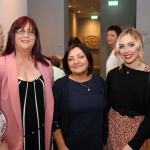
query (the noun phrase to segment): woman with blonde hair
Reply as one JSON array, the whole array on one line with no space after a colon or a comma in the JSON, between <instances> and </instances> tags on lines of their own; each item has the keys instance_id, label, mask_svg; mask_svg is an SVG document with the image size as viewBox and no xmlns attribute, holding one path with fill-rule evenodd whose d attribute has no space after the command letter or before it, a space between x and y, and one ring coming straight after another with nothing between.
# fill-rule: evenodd
<instances>
[{"instance_id":1,"label":"woman with blonde hair","mask_svg":"<svg viewBox=\"0 0 150 150\"><path fill-rule=\"evenodd\" d=\"M107 145L104 149L111 150L148 150L148 144L147 140L150 135L150 99L149 97L150 93L149 88L150 72L150 65L145 64L143 57L143 44L142 37L138 30L134 28L128 28L123 31L118 38L116 45L116 49L121 57L125 62L119 66L113 69L109 72L107 77L108 91L110 109L108 119L109 117L109 131Z\"/></svg>"}]
</instances>

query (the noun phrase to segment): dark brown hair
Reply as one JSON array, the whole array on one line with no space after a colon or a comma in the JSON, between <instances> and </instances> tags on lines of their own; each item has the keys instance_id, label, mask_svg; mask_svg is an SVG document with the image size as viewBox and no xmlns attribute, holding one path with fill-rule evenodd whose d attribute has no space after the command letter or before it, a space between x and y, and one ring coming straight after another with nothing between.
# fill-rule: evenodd
<instances>
[{"instance_id":1,"label":"dark brown hair","mask_svg":"<svg viewBox=\"0 0 150 150\"><path fill-rule=\"evenodd\" d=\"M91 52L88 47L84 44L80 43L76 44L74 44L69 47L66 51L64 55L63 62L63 67L64 71L66 74L67 75L71 74L71 72L68 65L68 56L71 50L76 47L80 48L85 55L89 63L88 71L87 75L89 75L93 70L94 65L93 58Z\"/></svg>"},{"instance_id":2,"label":"dark brown hair","mask_svg":"<svg viewBox=\"0 0 150 150\"><path fill-rule=\"evenodd\" d=\"M115 31L118 37L122 31L120 27L117 25L113 25L111 26L107 29L107 33L109 31Z\"/></svg>"},{"instance_id":3,"label":"dark brown hair","mask_svg":"<svg viewBox=\"0 0 150 150\"><path fill-rule=\"evenodd\" d=\"M50 57L51 63L54 67L55 66L59 68L60 67L60 63L61 63L59 58L56 57L58 56L53 56L55 55L51 56Z\"/></svg>"}]
</instances>

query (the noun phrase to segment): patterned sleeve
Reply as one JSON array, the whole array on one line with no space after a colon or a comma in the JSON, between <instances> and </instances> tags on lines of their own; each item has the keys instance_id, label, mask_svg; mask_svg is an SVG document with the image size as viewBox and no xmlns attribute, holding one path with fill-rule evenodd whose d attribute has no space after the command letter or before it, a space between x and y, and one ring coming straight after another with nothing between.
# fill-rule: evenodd
<instances>
[{"instance_id":1,"label":"patterned sleeve","mask_svg":"<svg viewBox=\"0 0 150 150\"><path fill-rule=\"evenodd\" d=\"M148 64L146 64L144 71L149 72L150 72L150 65Z\"/></svg>"}]
</instances>

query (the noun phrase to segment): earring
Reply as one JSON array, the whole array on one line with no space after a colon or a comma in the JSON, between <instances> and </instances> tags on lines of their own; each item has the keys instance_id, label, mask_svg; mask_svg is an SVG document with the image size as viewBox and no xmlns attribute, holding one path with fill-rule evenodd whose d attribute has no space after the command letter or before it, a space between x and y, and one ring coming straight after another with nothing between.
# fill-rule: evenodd
<instances>
[{"instance_id":1,"label":"earring","mask_svg":"<svg viewBox=\"0 0 150 150\"><path fill-rule=\"evenodd\" d=\"M88 67L90 68L90 64Z\"/></svg>"}]
</instances>

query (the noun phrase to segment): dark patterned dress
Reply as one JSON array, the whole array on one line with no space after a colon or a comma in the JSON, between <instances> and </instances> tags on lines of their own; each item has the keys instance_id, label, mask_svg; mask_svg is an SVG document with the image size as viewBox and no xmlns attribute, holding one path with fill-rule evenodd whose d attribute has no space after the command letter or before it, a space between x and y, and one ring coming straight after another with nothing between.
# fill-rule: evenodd
<instances>
[{"instance_id":1,"label":"dark patterned dress","mask_svg":"<svg viewBox=\"0 0 150 150\"><path fill-rule=\"evenodd\" d=\"M40 76L40 77L31 82L23 81L20 77L18 80L19 90L20 94L20 98L22 117L22 122L24 138L24 150L45 150L45 143L44 136L45 138L44 127L45 109L44 90L44 80L42 76Z\"/></svg>"}]
</instances>

